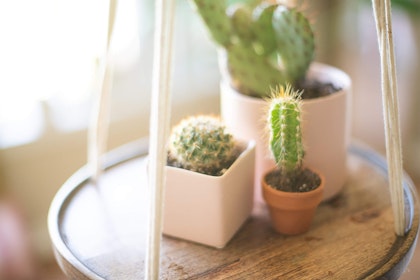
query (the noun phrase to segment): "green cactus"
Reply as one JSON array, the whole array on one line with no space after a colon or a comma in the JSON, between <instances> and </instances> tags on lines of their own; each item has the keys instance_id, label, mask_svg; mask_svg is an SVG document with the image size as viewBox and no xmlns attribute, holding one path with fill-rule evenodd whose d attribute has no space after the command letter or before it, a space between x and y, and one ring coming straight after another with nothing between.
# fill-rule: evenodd
<instances>
[{"instance_id":1,"label":"green cactus","mask_svg":"<svg viewBox=\"0 0 420 280\"><path fill-rule=\"evenodd\" d=\"M245 94L262 97L269 97L270 89L280 84L295 84L304 77L308 68L314 57L314 35L310 23L301 12L270 0L191 0L202 18L210 33L213 40L225 50L225 61L220 62L227 65L231 85Z\"/></svg>"},{"instance_id":2,"label":"green cactus","mask_svg":"<svg viewBox=\"0 0 420 280\"><path fill-rule=\"evenodd\" d=\"M321 183L321 177L313 171L303 166L304 150L302 139L301 118L301 99L302 91L294 91L289 83L285 88L282 86L272 93L268 115L268 123L270 135L270 149L277 165L277 169L272 172L269 172L265 178L270 186L278 190L289 192L306 192L317 188Z\"/></svg>"},{"instance_id":3,"label":"green cactus","mask_svg":"<svg viewBox=\"0 0 420 280\"><path fill-rule=\"evenodd\" d=\"M270 133L270 149L275 159L277 166L283 174L291 174L297 170L301 169L303 160L304 152L302 140L301 121L301 102L300 98L301 92L294 91L290 85L287 85L286 88L281 87L274 93L270 103L270 107L268 117L268 121Z\"/></svg>"},{"instance_id":4,"label":"green cactus","mask_svg":"<svg viewBox=\"0 0 420 280\"><path fill-rule=\"evenodd\" d=\"M235 142L232 135L226 132L226 128L218 118L210 116L197 116L182 120L178 125L173 128L170 139L168 150L168 156L170 165L179 167L193 171L215 176L222 175L233 162L237 155L237 150Z\"/></svg>"}]
</instances>

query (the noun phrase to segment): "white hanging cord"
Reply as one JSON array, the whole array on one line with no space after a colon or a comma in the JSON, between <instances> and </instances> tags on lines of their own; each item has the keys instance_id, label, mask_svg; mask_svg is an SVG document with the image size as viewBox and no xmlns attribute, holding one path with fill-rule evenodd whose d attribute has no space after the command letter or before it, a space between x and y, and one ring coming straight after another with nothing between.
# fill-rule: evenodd
<instances>
[{"instance_id":1,"label":"white hanging cord","mask_svg":"<svg viewBox=\"0 0 420 280\"><path fill-rule=\"evenodd\" d=\"M154 53L153 70L153 83L151 105L149 147L149 177L150 205L149 224L148 241L146 255L146 264L145 279L159 279L160 252L163 218L162 219L165 178L165 174L164 170L167 156L166 151L166 143L169 135L170 109L171 96L170 92L173 27L174 11L174 4L175 0L156 0L155 23Z\"/></svg>"},{"instance_id":2,"label":"white hanging cord","mask_svg":"<svg viewBox=\"0 0 420 280\"><path fill-rule=\"evenodd\" d=\"M382 83L382 96L385 132L386 148L391 201L394 213L395 225L395 231L398 236L404 236L406 228L405 222L406 218L403 188L403 166L402 159L401 136L399 122L397 84L395 59L392 32L391 5L389 0L372 0L375 19L378 37L378 41L381 59Z\"/></svg>"},{"instance_id":3,"label":"white hanging cord","mask_svg":"<svg viewBox=\"0 0 420 280\"><path fill-rule=\"evenodd\" d=\"M114 25L115 20L117 0L110 0L109 2L108 9L106 45L103 57L97 62L96 69L97 79L98 85L95 84L95 89L93 101L93 109L91 122L88 131L88 165L91 170L92 175L92 179L96 182L102 171L101 156L105 151L106 147L109 123L109 112L110 94L112 87L112 83L113 71L112 66L109 60L109 52Z\"/></svg>"}]
</instances>

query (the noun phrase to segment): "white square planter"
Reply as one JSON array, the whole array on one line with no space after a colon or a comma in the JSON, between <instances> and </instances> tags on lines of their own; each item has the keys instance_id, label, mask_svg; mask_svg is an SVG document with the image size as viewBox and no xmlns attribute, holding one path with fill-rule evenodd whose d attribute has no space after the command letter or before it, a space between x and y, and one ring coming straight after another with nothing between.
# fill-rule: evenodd
<instances>
[{"instance_id":1,"label":"white square planter","mask_svg":"<svg viewBox=\"0 0 420 280\"><path fill-rule=\"evenodd\" d=\"M212 176L166 165L166 186L164 206L164 219L163 234L219 248L223 248L233 236L250 215L253 207L253 190L255 155L255 142L243 143L246 148L238 158L222 176Z\"/></svg>"}]
</instances>

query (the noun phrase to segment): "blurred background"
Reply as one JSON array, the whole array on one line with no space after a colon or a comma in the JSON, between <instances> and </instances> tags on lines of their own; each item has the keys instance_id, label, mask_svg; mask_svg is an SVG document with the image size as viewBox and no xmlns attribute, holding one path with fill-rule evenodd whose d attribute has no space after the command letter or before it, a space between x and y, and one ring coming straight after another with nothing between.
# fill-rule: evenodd
<instances>
[{"instance_id":1,"label":"blurred background","mask_svg":"<svg viewBox=\"0 0 420 280\"><path fill-rule=\"evenodd\" d=\"M96 80L98 60L104 55L106 29L107 1L99 0L18 0L12 1L0 0L0 260L0 279L60 279L61 274L54 261L47 229L48 208L55 194L66 179L87 162L87 129L91 119L92 98ZM355 140L364 142L381 153L385 153L380 80L380 65L375 27L370 0L319 0L306 2L307 13L315 24L317 43L317 60L341 68L349 74L353 82L352 135ZM118 2L116 21L111 48L111 58L114 68L108 149L112 149L126 143L148 135L153 45L153 0L125 0ZM219 113L218 71L215 48L187 0L177 0L175 26L172 121L177 123L182 116L198 113ZM398 80L405 169L414 180L420 183L420 88L415 84L420 72L420 0L395 0L393 4L393 24ZM414 272L411 266L404 279L413 279Z\"/></svg>"}]
</instances>

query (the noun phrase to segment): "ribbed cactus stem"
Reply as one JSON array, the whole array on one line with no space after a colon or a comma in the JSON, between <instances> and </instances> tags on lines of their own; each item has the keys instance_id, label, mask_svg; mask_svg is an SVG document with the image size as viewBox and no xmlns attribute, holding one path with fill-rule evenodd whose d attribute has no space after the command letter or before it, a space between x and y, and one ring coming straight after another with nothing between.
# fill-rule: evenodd
<instances>
[{"instance_id":1,"label":"ribbed cactus stem","mask_svg":"<svg viewBox=\"0 0 420 280\"><path fill-rule=\"evenodd\" d=\"M197 116L182 120L178 125L173 128L168 149L169 151L169 160L176 166L193 171L211 175L221 175L229 166L234 160L236 155L235 142L233 136L227 132L225 126L218 118L210 116Z\"/></svg>"},{"instance_id":2,"label":"ribbed cactus stem","mask_svg":"<svg viewBox=\"0 0 420 280\"><path fill-rule=\"evenodd\" d=\"M268 117L268 121L270 133L270 149L275 159L277 166L282 172L289 173L293 172L301 168L304 154L302 139L301 124L301 104L300 97L301 93L293 90L291 86L287 84L286 89L282 86L274 92L271 101Z\"/></svg>"}]
</instances>

